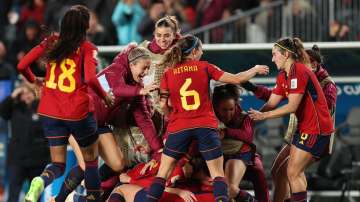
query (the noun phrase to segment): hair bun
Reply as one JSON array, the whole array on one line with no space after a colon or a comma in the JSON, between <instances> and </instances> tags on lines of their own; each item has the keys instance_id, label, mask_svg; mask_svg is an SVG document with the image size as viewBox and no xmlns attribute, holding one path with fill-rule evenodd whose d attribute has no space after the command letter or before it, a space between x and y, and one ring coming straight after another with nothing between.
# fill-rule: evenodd
<instances>
[{"instance_id":1,"label":"hair bun","mask_svg":"<svg viewBox=\"0 0 360 202\"><path fill-rule=\"evenodd\" d=\"M318 52L319 54L320 50L319 48L316 44L312 46L312 50Z\"/></svg>"}]
</instances>

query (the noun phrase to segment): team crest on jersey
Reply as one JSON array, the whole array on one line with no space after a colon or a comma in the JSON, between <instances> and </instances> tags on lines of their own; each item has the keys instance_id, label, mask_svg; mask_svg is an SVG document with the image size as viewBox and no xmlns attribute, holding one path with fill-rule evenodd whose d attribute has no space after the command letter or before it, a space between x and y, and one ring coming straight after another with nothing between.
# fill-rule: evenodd
<instances>
[{"instance_id":1,"label":"team crest on jersey","mask_svg":"<svg viewBox=\"0 0 360 202\"><path fill-rule=\"evenodd\" d=\"M296 89L297 87L297 79L291 79L291 82L290 89Z\"/></svg>"}]
</instances>

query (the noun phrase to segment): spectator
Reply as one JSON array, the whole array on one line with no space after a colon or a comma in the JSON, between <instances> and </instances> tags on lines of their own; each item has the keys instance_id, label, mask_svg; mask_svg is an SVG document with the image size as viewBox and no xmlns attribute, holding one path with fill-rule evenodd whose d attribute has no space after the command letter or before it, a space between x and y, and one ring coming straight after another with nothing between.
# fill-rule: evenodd
<instances>
[{"instance_id":1,"label":"spectator","mask_svg":"<svg viewBox=\"0 0 360 202\"><path fill-rule=\"evenodd\" d=\"M147 14L144 16L139 24L138 29L138 31L143 38L144 40L148 40L150 41L153 37L153 33L155 29L155 24L158 20L164 16L165 12L165 7L163 3L161 2L153 2L155 3L151 4Z\"/></svg>"},{"instance_id":2,"label":"spectator","mask_svg":"<svg viewBox=\"0 0 360 202\"><path fill-rule=\"evenodd\" d=\"M0 80L6 79L10 79L15 77L15 67L13 67L10 63L5 60L7 52L5 45L1 40L0 42Z\"/></svg>"},{"instance_id":3,"label":"spectator","mask_svg":"<svg viewBox=\"0 0 360 202\"><path fill-rule=\"evenodd\" d=\"M19 25L21 26L29 20L31 19L37 22L39 25L44 24L45 3L45 1L43 0L28 0L26 4L24 4L21 8L20 14Z\"/></svg>"},{"instance_id":4,"label":"spectator","mask_svg":"<svg viewBox=\"0 0 360 202\"><path fill-rule=\"evenodd\" d=\"M15 42L14 42L11 53L12 61L15 65L16 64L21 60L23 56L40 42L40 28L39 24L35 21L31 20L29 20L25 25L23 32L22 31ZM34 72L36 76L45 76L45 71L46 70L41 67L40 63L35 63L31 65L31 68Z\"/></svg>"},{"instance_id":5,"label":"spectator","mask_svg":"<svg viewBox=\"0 0 360 202\"><path fill-rule=\"evenodd\" d=\"M109 35L109 32L107 32L102 24L100 24L98 17L96 13L92 11L90 11L90 15L89 28L87 32L87 35L90 41L91 41L96 45L113 45L114 43Z\"/></svg>"},{"instance_id":6,"label":"spectator","mask_svg":"<svg viewBox=\"0 0 360 202\"><path fill-rule=\"evenodd\" d=\"M117 5L113 13L112 17L112 21L116 28L118 37L118 44L120 45L124 45L134 41L136 42L140 42L141 41L141 37L139 33L138 32L137 28L142 18L145 14L144 10L143 9L140 5L137 0L120 0Z\"/></svg>"},{"instance_id":7,"label":"spectator","mask_svg":"<svg viewBox=\"0 0 360 202\"><path fill-rule=\"evenodd\" d=\"M19 195L24 181L29 180L38 175L40 175L43 169L49 161L49 152L46 140L43 135L42 125L39 117L37 113L38 100L36 100L34 89L29 86L29 84L22 83L19 87L14 90L11 95L7 97L4 101L0 103L0 116L5 120L10 121L11 131L8 145L7 158L7 168L9 172L9 193L8 202L18 202Z\"/></svg>"}]
</instances>

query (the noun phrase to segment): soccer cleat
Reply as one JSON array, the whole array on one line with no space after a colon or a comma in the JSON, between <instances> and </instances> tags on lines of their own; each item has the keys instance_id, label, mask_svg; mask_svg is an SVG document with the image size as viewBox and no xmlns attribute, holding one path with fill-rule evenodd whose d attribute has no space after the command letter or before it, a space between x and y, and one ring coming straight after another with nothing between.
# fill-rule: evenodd
<instances>
[{"instance_id":1,"label":"soccer cleat","mask_svg":"<svg viewBox=\"0 0 360 202\"><path fill-rule=\"evenodd\" d=\"M44 189L44 182L42 178L40 177L35 177L31 182L30 188L25 197L25 202L38 202L38 200L40 196Z\"/></svg>"}]
</instances>

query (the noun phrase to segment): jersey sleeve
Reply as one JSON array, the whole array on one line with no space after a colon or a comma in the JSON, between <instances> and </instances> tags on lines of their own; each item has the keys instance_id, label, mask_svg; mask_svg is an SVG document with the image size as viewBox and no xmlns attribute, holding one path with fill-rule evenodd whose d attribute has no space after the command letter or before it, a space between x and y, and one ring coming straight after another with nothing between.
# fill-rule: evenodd
<instances>
[{"instance_id":1,"label":"jersey sleeve","mask_svg":"<svg viewBox=\"0 0 360 202\"><path fill-rule=\"evenodd\" d=\"M224 71L212 64L208 63L206 63L208 72L210 76L211 79L216 80L216 81L220 79L220 78L224 73Z\"/></svg>"},{"instance_id":2,"label":"jersey sleeve","mask_svg":"<svg viewBox=\"0 0 360 202\"><path fill-rule=\"evenodd\" d=\"M297 69L296 70L291 72L288 79L290 80L290 83L288 83L289 94L304 94L306 90L307 85L309 78L309 76L306 71L303 71L303 68L308 68L304 66L305 67L297 67L299 68L293 67Z\"/></svg>"},{"instance_id":3,"label":"jersey sleeve","mask_svg":"<svg viewBox=\"0 0 360 202\"><path fill-rule=\"evenodd\" d=\"M275 95L279 95L283 97L286 97L285 90L283 87L285 81L284 77L281 72L281 74L279 74L276 80L276 83L272 91L272 93L277 94Z\"/></svg>"},{"instance_id":4,"label":"jersey sleeve","mask_svg":"<svg viewBox=\"0 0 360 202\"><path fill-rule=\"evenodd\" d=\"M84 70L85 76L84 74L85 81L94 92L100 97L104 99L106 95L106 93L101 86L96 76L97 58L97 48L92 45L88 44L87 44L83 47L84 49L84 60L83 58L84 64Z\"/></svg>"}]
</instances>

